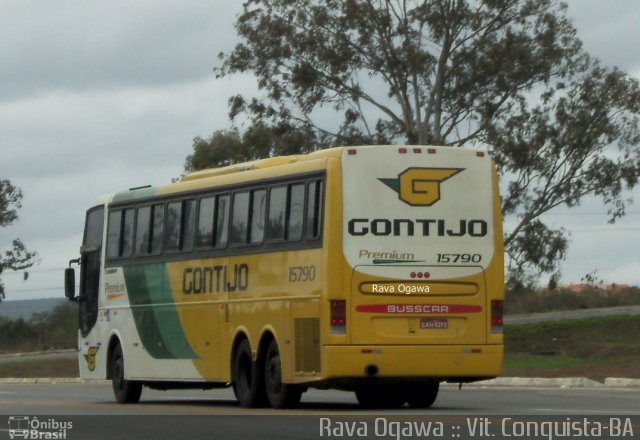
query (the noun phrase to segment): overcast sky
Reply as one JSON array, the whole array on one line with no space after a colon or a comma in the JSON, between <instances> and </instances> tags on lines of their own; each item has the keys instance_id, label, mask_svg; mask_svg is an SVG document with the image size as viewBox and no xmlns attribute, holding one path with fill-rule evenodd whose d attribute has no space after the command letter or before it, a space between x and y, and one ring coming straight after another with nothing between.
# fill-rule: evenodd
<instances>
[{"instance_id":1,"label":"overcast sky","mask_svg":"<svg viewBox=\"0 0 640 440\"><path fill-rule=\"evenodd\" d=\"M72 1L0 0L0 178L9 180L25 192L18 224L0 230L0 250L17 236L40 255L40 263L32 269L26 282L21 274L2 274L8 300L62 296L62 272L69 259L78 255L86 207L99 195L135 186L166 183L180 175L195 136L206 137L214 131L228 127L227 98L235 93L254 94L257 86L249 75L216 81L211 69L217 64L216 55L233 47L235 36L232 24L241 7L241 1L191 0L177 2L135 1ZM575 282L594 269L605 282L640 284L640 191L633 191L638 203L629 207L629 215L612 226L607 224L605 210L596 201L587 201L575 210L558 209L544 219L551 224L566 227L571 233L571 249L562 267L562 282ZM588 51L610 65L615 65L640 79L640 3L636 0L570 0L569 12Z\"/></svg>"}]
</instances>

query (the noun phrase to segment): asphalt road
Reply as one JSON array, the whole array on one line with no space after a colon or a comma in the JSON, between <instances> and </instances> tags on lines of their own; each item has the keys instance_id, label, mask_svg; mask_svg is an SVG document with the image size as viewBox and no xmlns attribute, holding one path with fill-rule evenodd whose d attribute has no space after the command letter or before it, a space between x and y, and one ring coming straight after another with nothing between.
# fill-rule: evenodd
<instances>
[{"instance_id":1,"label":"asphalt road","mask_svg":"<svg viewBox=\"0 0 640 440\"><path fill-rule=\"evenodd\" d=\"M361 428L368 427L367 438L399 439L390 429L392 421L416 421L442 423L445 438L475 438L463 435L474 425L486 427L489 432L486 437L502 438L500 425L508 414L525 420L596 420L602 417L626 420L629 415L631 429L635 429L633 438L640 438L640 391L619 389L536 389L465 386L460 390L452 386L444 386L435 404L430 410L416 410L405 408L398 410L373 411L360 409L352 393L311 390L304 395L300 408L292 410L246 409L238 407L231 390L197 391L190 390L163 392L144 389L141 403L133 405L114 404L110 383L29 384L2 384L0 390L0 440L8 429L8 417L35 416L41 421L52 421L54 428L68 422L74 424L65 437L69 439L138 438L161 439L196 438L320 438L321 423L325 423L325 434L343 434L330 437L348 438L345 432L339 430L336 421L351 421ZM404 435L399 438L425 438L425 436ZM514 422L509 418L510 427Z\"/></svg>"},{"instance_id":2,"label":"asphalt road","mask_svg":"<svg viewBox=\"0 0 640 440\"><path fill-rule=\"evenodd\" d=\"M530 388L465 386L460 390L453 386L444 386L434 406L428 410L414 410L407 408L391 411L360 410L353 393L311 390L303 396L300 408L294 410L244 409L239 407L230 390L162 392L144 389L141 404L121 405L114 403L110 383L21 384L0 383L0 440L10 437L12 427L29 422L30 438L85 439L91 440L104 439L279 439L368 438L402 440L432 438L466 439L471 438L545 438L640 438L640 389ZM548 436L549 422L562 432L570 427L568 436ZM76 357L75 350L62 353L47 353L45 357ZM528 316L518 322L545 320L551 317ZM15 356L0 356L0 362L17 360ZM619 312L639 314L640 307ZM26 356L31 359L43 359L37 354ZM578 316L563 316L556 319L566 319Z\"/></svg>"},{"instance_id":3,"label":"asphalt road","mask_svg":"<svg viewBox=\"0 0 640 440\"><path fill-rule=\"evenodd\" d=\"M0 384L0 415L30 414L91 415L107 415L226 414L258 415L273 414L282 415L319 414L330 413L371 414L371 410L364 411L360 409L353 393L337 391L310 390L304 394L300 408L294 410L244 409L238 406L231 389L202 391L194 390L157 391L144 388L140 404L124 405L115 403L110 383L101 381L96 383L10 384ZM533 415L572 414L640 414L640 389L611 389L491 387L464 385L460 391L456 385L443 385L437 400L433 407L428 410L428 414L501 414L512 413ZM426 410L415 410L404 408L391 413L396 414L424 414Z\"/></svg>"}]
</instances>

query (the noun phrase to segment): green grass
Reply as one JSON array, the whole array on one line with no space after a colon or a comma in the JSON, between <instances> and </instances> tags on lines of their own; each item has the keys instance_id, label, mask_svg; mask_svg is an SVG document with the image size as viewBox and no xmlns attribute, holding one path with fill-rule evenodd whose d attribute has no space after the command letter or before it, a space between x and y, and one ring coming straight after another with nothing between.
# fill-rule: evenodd
<instances>
[{"instance_id":1,"label":"green grass","mask_svg":"<svg viewBox=\"0 0 640 440\"><path fill-rule=\"evenodd\" d=\"M28 378L45 377L79 377L78 364L78 359L52 359L44 361L36 360L18 360L0 363L0 377Z\"/></svg>"},{"instance_id":2,"label":"green grass","mask_svg":"<svg viewBox=\"0 0 640 440\"><path fill-rule=\"evenodd\" d=\"M570 356L560 356L534 355L519 353L514 353L505 355L504 368L506 371L511 370L522 370L531 369L542 370L592 368L609 368L614 364L618 367L633 367L637 365L640 360L638 357L615 356L614 358L585 358Z\"/></svg>"},{"instance_id":3,"label":"green grass","mask_svg":"<svg viewBox=\"0 0 640 440\"><path fill-rule=\"evenodd\" d=\"M536 376L540 377L583 376L598 380L608 377L640 377L640 316L612 316L530 324L510 325L505 328L505 358L503 375L512 376Z\"/></svg>"},{"instance_id":4,"label":"green grass","mask_svg":"<svg viewBox=\"0 0 640 440\"><path fill-rule=\"evenodd\" d=\"M581 358L608 358L612 356L640 356L640 316L611 316L603 317L538 323L523 325L510 325L505 328L505 352L510 353L549 354Z\"/></svg>"}]
</instances>

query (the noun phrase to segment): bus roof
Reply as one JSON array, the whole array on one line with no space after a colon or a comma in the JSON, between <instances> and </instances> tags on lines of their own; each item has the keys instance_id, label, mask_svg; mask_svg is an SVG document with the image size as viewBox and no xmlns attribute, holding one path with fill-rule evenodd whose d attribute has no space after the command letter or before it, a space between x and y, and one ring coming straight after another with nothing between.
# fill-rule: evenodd
<instances>
[{"instance_id":1,"label":"bus roof","mask_svg":"<svg viewBox=\"0 0 640 440\"><path fill-rule=\"evenodd\" d=\"M314 160L323 157L328 157L339 156L344 147L335 147L330 149L320 150L308 154L300 155L279 156L240 163L218 168L211 168L193 172L182 177L180 180L182 182L211 177L252 170L267 168L310 160Z\"/></svg>"},{"instance_id":2,"label":"bus roof","mask_svg":"<svg viewBox=\"0 0 640 440\"><path fill-rule=\"evenodd\" d=\"M204 169L187 174L176 182L157 186L143 186L115 193L110 201L113 203L128 202L140 199L151 198L155 196L181 192L207 186L207 179L223 177L217 184L234 183L243 179L241 176L243 172L264 170L264 172L282 166L297 164L296 168L305 168L305 164L311 165L311 162L336 157L341 157L343 150L348 149L351 153L361 149L394 148L405 150L412 148L451 149L450 147L390 145L377 145L373 146L358 146L336 147L315 151L308 154L280 156L229 165L224 167Z\"/></svg>"},{"instance_id":3,"label":"bus roof","mask_svg":"<svg viewBox=\"0 0 640 440\"><path fill-rule=\"evenodd\" d=\"M390 148L395 147L399 149L415 148L452 148L450 147L420 146L388 145L370 145L368 146L358 146L336 147L320 150L306 154L284 156L280 156L239 163L217 168L212 168L196 171L183 176L179 182L183 182L212 177L252 170L262 169L317 159L323 157L339 157L344 149L354 150L380 147L385 148Z\"/></svg>"}]
</instances>

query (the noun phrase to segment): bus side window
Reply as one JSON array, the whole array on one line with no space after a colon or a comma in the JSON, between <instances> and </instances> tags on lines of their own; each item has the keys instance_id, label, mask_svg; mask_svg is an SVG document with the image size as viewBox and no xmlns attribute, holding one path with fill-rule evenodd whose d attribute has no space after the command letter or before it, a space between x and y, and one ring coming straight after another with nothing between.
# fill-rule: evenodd
<instances>
[{"instance_id":1,"label":"bus side window","mask_svg":"<svg viewBox=\"0 0 640 440\"><path fill-rule=\"evenodd\" d=\"M306 228L306 238L311 239L319 238L322 222L322 214L323 184L322 180L310 181L308 188Z\"/></svg>"},{"instance_id":2,"label":"bus side window","mask_svg":"<svg viewBox=\"0 0 640 440\"><path fill-rule=\"evenodd\" d=\"M304 184L293 184L289 186L289 201L288 210L287 233L286 239L289 241L299 241L302 236L302 232L304 209L304 202L305 188Z\"/></svg>"},{"instance_id":3,"label":"bus side window","mask_svg":"<svg viewBox=\"0 0 640 440\"><path fill-rule=\"evenodd\" d=\"M284 240L285 234L285 228L287 197L287 187L284 186L270 188L269 203L269 211L267 223L267 239L270 241L280 241Z\"/></svg>"},{"instance_id":4,"label":"bus side window","mask_svg":"<svg viewBox=\"0 0 640 440\"><path fill-rule=\"evenodd\" d=\"M114 258L123 258L131 256L133 249L134 227L134 217L135 210L132 208L122 210L110 211L109 218L107 244L107 256L109 259Z\"/></svg>"},{"instance_id":5,"label":"bus side window","mask_svg":"<svg viewBox=\"0 0 640 440\"><path fill-rule=\"evenodd\" d=\"M131 208L124 210L124 215L122 228L121 249L120 253L120 257L130 257L132 254L134 246L133 240L134 238L134 232L135 226L134 221L135 213L135 209Z\"/></svg>"},{"instance_id":6,"label":"bus side window","mask_svg":"<svg viewBox=\"0 0 640 440\"><path fill-rule=\"evenodd\" d=\"M196 203L195 199L183 200L183 212L181 237L180 250L185 251L193 250L195 230L195 225Z\"/></svg>"},{"instance_id":7,"label":"bus side window","mask_svg":"<svg viewBox=\"0 0 640 440\"><path fill-rule=\"evenodd\" d=\"M135 253L138 255L145 255L149 253L150 237L151 215L151 206L146 206L138 208L136 226Z\"/></svg>"},{"instance_id":8,"label":"bus side window","mask_svg":"<svg viewBox=\"0 0 640 440\"><path fill-rule=\"evenodd\" d=\"M123 211L119 210L109 212L107 235L107 258L110 259L114 258L118 258L120 253L120 236L122 216L122 212Z\"/></svg>"},{"instance_id":9,"label":"bus side window","mask_svg":"<svg viewBox=\"0 0 640 440\"><path fill-rule=\"evenodd\" d=\"M214 219L215 201L215 197L206 197L201 199L199 204L198 225L196 232L196 246L201 248L204 247L211 247L213 244Z\"/></svg>"},{"instance_id":10,"label":"bus side window","mask_svg":"<svg viewBox=\"0 0 640 440\"><path fill-rule=\"evenodd\" d=\"M262 189L252 191L251 214L250 243L253 244L260 244L263 242L265 229L264 226L265 222L266 200L266 190Z\"/></svg>"},{"instance_id":11,"label":"bus side window","mask_svg":"<svg viewBox=\"0 0 640 440\"><path fill-rule=\"evenodd\" d=\"M195 228L195 209L196 203L195 199L189 199L180 201L172 202L167 205L167 225L165 237L165 250L170 251L188 251L193 248Z\"/></svg>"},{"instance_id":12,"label":"bus side window","mask_svg":"<svg viewBox=\"0 0 640 440\"><path fill-rule=\"evenodd\" d=\"M228 239L229 219L230 195L224 195L216 196L215 230L215 236L214 247L219 248L226 247Z\"/></svg>"},{"instance_id":13,"label":"bus side window","mask_svg":"<svg viewBox=\"0 0 640 440\"><path fill-rule=\"evenodd\" d=\"M164 226L164 204L153 204L152 222L151 229L152 227L150 250L149 249L150 254L155 255L160 254L162 247L162 242Z\"/></svg>"},{"instance_id":14,"label":"bus side window","mask_svg":"<svg viewBox=\"0 0 640 440\"><path fill-rule=\"evenodd\" d=\"M248 227L249 207L250 193L247 191L243 192L234 193L233 202L233 206L231 228L231 239L230 237L231 244L243 244L247 243Z\"/></svg>"},{"instance_id":15,"label":"bus side window","mask_svg":"<svg viewBox=\"0 0 640 440\"><path fill-rule=\"evenodd\" d=\"M164 241L164 249L167 251L175 251L179 250L180 244L181 219L182 215L182 202L172 202L167 205L167 213L165 234Z\"/></svg>"}]
</instances>

